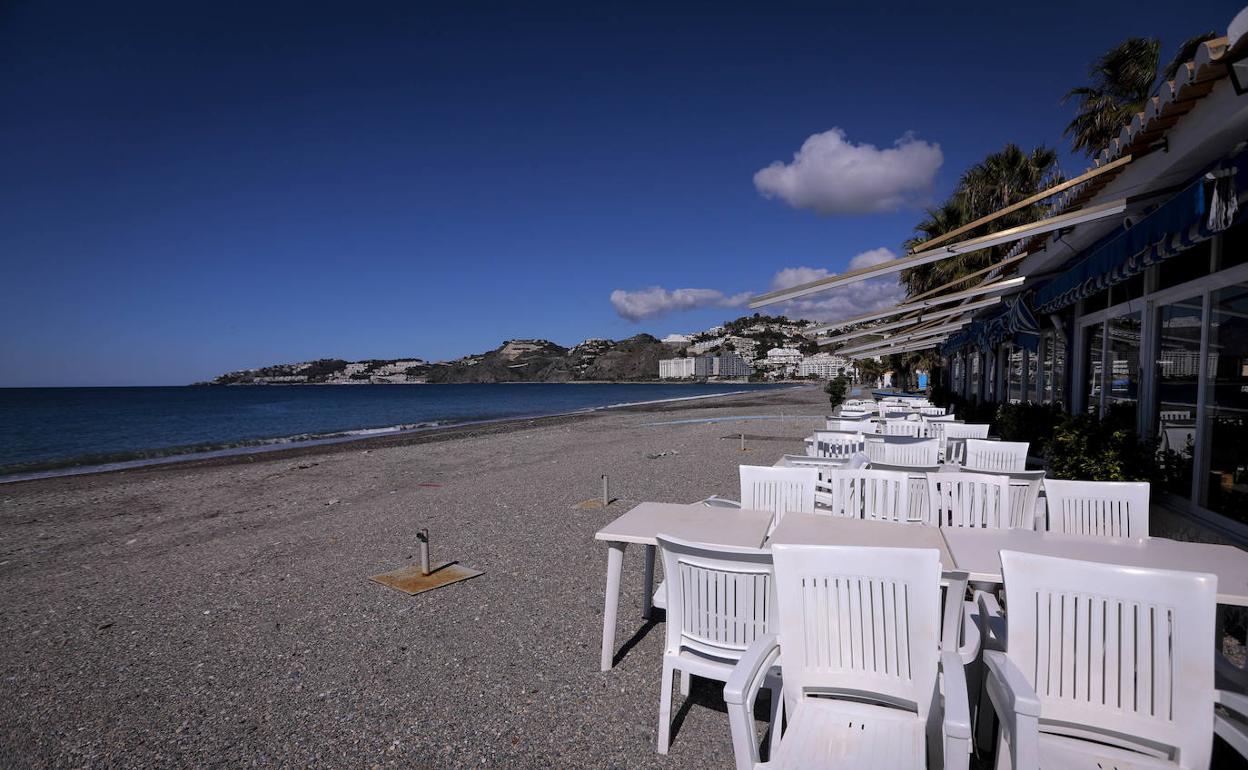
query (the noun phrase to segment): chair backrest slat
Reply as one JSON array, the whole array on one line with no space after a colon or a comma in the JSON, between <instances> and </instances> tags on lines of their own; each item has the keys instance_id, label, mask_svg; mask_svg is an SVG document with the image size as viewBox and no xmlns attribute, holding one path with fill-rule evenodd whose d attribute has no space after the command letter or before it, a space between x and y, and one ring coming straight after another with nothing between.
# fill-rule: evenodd
<instances>
[{"instance_id":1,"label":"chair backrest slat","mask_svg":"<svg viewBox=\"0 0 1248 770\"><path fill-rule=\"evenodd\" d=\"M757 637L770 631L770 618L775 606L771 550L703 544L660 535L657 539L667 579L667 609L666 650L670 655L686 649L728 660L737 660Z\"/></svg>"},{"instance_id":2,"label":"chair backrest slat","mask_svg":"<svg viewBox=\"0 0 1248 770\"><path fill-rule=\"evenodd\" d=\"M945 527L974 528L1011 528L1010 511L1010 486L1008 477L991 474L967 472L927 473L929 524Z\"/></svg>"},{"instance_id":3,"label":"chair backrest slat","mask_svg":"<svg viewBox=\"0 0 1248 770\"><path fill-rule=\"evenodd\" d=\"M739 469L742 507L749 509L773 512L772 529L780 522L786 512L815 513L815 489L819 481L819 470L815 468L768 467L741 465Z\"/></svg>"},{"instance_id":4,"label":"chair backrest slat","mask_svg":"<svg viewBox=\"0 0 1248 770\"><path fill-rule=\"evenodd\" d=\"M1149 537L1149 482L1109 482L1058 480L1049 479L1044 485L1048 506L1048 530L1057 532L1100 537Z\"/></svg>"},{"instance_id":5,"label":"chair backrest slat","mask_svg":"<svg viewBox=\"0 0 1248 770\"><path fill-rule=\"evenodd\" d=\"M772 547L775 564L778 612L774 623L780 639L786 700L820 694L866 697L913 710L925 720L935 692L940 631L940 553L933 549L776 545Z\"/></svg>"},{"instance_id":6,"label":"chair backrest slat","mask_svg":"<svg viewBox=\"0 0 1248 770\"><path fill-rule=\"evenodd\" d=\"M1067 732L1087 738L1089 732L1104 734L1110 743L1129 742L1156 750L1159 744L1176 748L1178 764L1184 767L1208 767L1212 742L1214 679L1214 638L1217 579L1215 575L1129 567L1004 551L1000 554L1009 606L1007 655L1033 686L1040 701L1042 731Z\"/></svg>"},{"instance_id":7,"label":"chair backrest slat","mask_svg":"<svg viewBox=\"0 0 1248 770\"><path fill-rule=\"evenodd\" d=\"M866 437L866 447L867 455L872 461L898 465L921 465L932 466L938 463L939 443L937 439L880 436L882 437Z\"/></svg>"},{"instance_id":8,"label":"chair backrest slat","mask_svg":"<svg viewBox=\"0 0 1248 770\"><path fill-rule=\"evenodd\" d=\"M816 456L843 459L847 459L853 455L865 450L863 434L858 432L852 432L829 430L827 431L815 431L816 449Z\"/></svg>"},{"instance_id":9,"label":"chair backrest slat","mask_svg":"<svg viewBox=\"0 0 1248 770\"><path fill-rule=\"evenodd\" d=\"M991 441L968 438L966 442L966 458L964 464L968 470L1007 471L1025 471L1029 446L1028 442Z\"/></svg>"},{"instance_id":10,"label":"chair backrest slat","mask_svg":"<svg viewBox=\"0 0 1248 770\"><path fill-rule=\"evenodd\" d=\"M878 470L854 469L836 469L828 472L828 484L831 488L832 504L832 515L840 517L890 521L903 523L909 521L911 505L909 476L905 473Z\"/></svg>"}]
</instances>

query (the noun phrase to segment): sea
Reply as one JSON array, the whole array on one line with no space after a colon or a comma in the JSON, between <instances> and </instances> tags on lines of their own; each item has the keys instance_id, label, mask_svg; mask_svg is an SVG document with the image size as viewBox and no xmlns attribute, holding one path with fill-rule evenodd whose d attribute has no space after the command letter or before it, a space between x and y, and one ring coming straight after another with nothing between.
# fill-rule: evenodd
<instances>
[{"instance_id":1,"label":"sea","mask_svg":"<svg viewBox=\"0 0 1248 770\"><path fill-rule=\"evenodd\" d=\"M0 388L0 482L223 455L266 451L299 443L331 443L369 436L429 430L447 426L528 417L568 414L641 403L694 398L781 387L785 385L728 383L578 384L533 383L516 384L188 387Z\"/></svg>"}]
</instances>

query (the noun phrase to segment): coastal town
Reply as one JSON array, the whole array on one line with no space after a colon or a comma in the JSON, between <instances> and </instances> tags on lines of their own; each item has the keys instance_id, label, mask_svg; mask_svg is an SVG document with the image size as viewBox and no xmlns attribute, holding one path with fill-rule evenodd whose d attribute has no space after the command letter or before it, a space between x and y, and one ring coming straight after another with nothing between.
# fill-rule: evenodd
<instances>
[{"instance_id":1,"label":"coastal town","mask_svg":"<svg viewBox=\"0 0 1248 770\"><path fill-rule=\"evenodd\" d=\"M229 372L208 383L216 385L383 384L416 384L512 382L594 382L676 380L719 381L782 381L855 377L857 371L851 359L819 350L809 321L754 314L690 334L672 333L660 339L644 334L622 340L588 339L567 348L543 339L510 339L494 350L436 363L418 357L350 362L342 359L323 359Z\"/></svg>"}]
</instances>

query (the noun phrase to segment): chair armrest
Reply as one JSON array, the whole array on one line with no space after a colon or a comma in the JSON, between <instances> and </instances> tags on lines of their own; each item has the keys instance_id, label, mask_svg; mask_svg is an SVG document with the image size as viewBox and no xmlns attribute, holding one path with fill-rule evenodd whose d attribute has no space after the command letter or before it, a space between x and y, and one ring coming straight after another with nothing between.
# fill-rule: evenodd
<instances>
[{"instance_id":1,"label":"chair armrest","mask_svg":"<svg viewBox=\"0 0 1248 770\"><path fill-rule=\"evenodd\" d=\"M725 683L723 696L728 705L740 705L745 703L747 695L752 691L756 693L761 684L766 673L778 658L780 653L778 638L775 634L765 634L756 638L737 663Z\"/></svg>"},{"instance_id":2,"label":"chair armrest","mask_svg":"<svg viewBox=\"0 0 1248 770\"><path fill-rule=\"evenodd\" d=\"M983 656L987 677L985 685L992 706L998 717L1002 737L1008 745L1011 761L1009 766L1015 768L1039 768L1039 725L1040 705L1038 697L1023 675L1003 651L985 650ZM1002 751L1004 747L999 745L996 750Z\"/></svg>"},{"instance_id":3,"label":"chair armrest","mask_svg":"<svg viewBox=\"0 0 1248 770\"><path fill-rule=\"evenodd\" d=\"M969 741L971 737L971 723L966 679L962 661L956 652L942 652L940 658L940 662L944 685L944 729L946 737Z\"/></svg>"},{"instance_id":4,"label":"chair armrest","mask_svg":"<svg viewBox=\"0 0 1248 770\"><path fill-rule=\"evenodd\" d=\"M961 627L963 620L963 610L962 605L966 592L968 573L962 571L944 570L941 576L941 584L945 590L941 635L941 650L954 650L958 649L961 637Z\"/></svg>"},{"instance_id":5,"label":"chair armrest","mask_svg":"<svg viewBox=\"0 0 1248 770\"><path fill-rule=\"evenodd\" d=\"M737 770L751 770L759 760L759 747L753 717L754 704L758 691L766 680L768 672L780 655L780 648L776 634L767 634L757 638L734 667L725 684L723 693L728 713L735 761ZM772 724L772 746L774 752L776 743L780 738L779 725ZM780 693L773 691L772 698L780 698Z\"/></svg>"},{"instance_id":6,"label":"chair armrest","mask_svg":"<svg viewBox=\"0 0 1248 770\"><path fill-rule=\"evenodd\" d=\"M973 750L972 727L968 699L968 690L964 667L958 653L947 651L940 656L942 703L942 719L940 741L940 750L943 757L944 770L967 770L970 756Z\"/></svg>"},{"instance_id":7,"label":"chair armrest","mask_svg":"<svg viewBox=\"0 0 1248 770\"><path fill-rule=\"evenodd\" d=\"M1005 717L1012 713L1036 718L1040 717L1040 706L1038 697L1023 675L1004 652L996 651L985 651L983 657L987 670L989 695L998 713Z\"/></svg>"},{"instance_id":8,"label":"chair armrest","mask_svg":"<svg viewBox=\"0 0 1248 770\"><path fill-rule=\"evenodd\" d=\"M714 495L701 501L702 504L708 507L735 508L742 508L741 502L728 499L720 498Z\"/></svg>"},{"instance_id":9,"label":"chair armrest","mask_svg":"<svg viewBox=\"0 0 1248 770\"><path fill-rule=\"evenodd\" d=\"M1223 706L1229 710L1243 717L1248 717L1248 696L1242 694L1224 690L1215 690L1215 703Z\"/></svg>"},{"instance_id":10,"label":"chair armrest","mask_svg":"<svg viewBox=\"0 0 1248 770\"><path fill-rule=\"evenodd\" d=\"M1214 726L1214 732L1243 757L1248 757L1248 727L1239 721L1230 719L1219 713L1215 713ZM1223 707L1242 718L1248 715L1248 696L1241 694L1223 690L1215 690L1215 703Z\"/></svg>"},{"instance_id":11,"label":"chair armrest","mask_svg":"<svg viewBox=\"0 0 1248 770\"><path fill-rule=\"evenodd\" d=\"M1006 619L995 596L989 592L981 591L976 591L974 595L978 610L978 617L981 648L987 650L1004 651L1006 642Z\"/></svg>"},{"instance_id":12,"label":"chair armrest","mask_svg":"<svg viewBox=\"0 0 1248 770\"><path fill-rule=\"evenodd\" d=\"M958 650L958 655L965 666L973 663L979 655L981 647L981 636L978 617L977 604L973 601L963 601L963 638L962 643Z\"/></svg>"}]
</instances>

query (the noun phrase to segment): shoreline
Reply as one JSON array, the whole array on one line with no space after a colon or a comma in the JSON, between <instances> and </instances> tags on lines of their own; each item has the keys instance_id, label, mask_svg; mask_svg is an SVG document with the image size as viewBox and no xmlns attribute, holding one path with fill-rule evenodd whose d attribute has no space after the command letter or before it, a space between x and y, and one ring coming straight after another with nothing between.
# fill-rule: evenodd
<instances>
[{"instance_id":1,"label":"shoreline","mask_svg":"<svg viewBox=\"0 0 1248 770\"><path fill-rule=\"evenodd\" d=\"M348 448L363 442L413 443L422 438L433 440L442 433L452 436L485 428L509 426L515 424L578 418L611 411L770 392L783 392L802 387L798 382L785 387L742 390L611 404L568 411L442 423L435 422L355 429L305 437L293 436L258 439L251 443L196 449L192 447L170 447L164 455L88 465L69 465L41 470L0 475L0 486L65 478L169 467L192 467L236 461L249 462L259 456L277 458L313 454L318 450L331 451L338 447Z\"/></svg>"}]
</instances>

